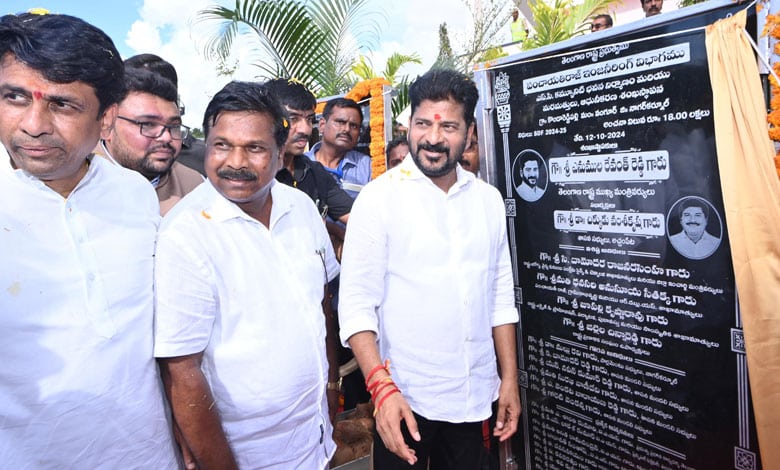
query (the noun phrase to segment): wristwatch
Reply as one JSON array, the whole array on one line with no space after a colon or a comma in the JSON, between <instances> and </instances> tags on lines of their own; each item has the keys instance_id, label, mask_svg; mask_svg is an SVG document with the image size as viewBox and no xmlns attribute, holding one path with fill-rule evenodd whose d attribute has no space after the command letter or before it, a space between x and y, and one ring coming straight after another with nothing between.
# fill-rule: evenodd
<instances>
[{"instance_id":1,"label":"wristwatch","mask_svg":"<svg viewBox=\"0 0 780 470\"><path fill-rule=\"evenodd\" d=\"M331 391L331 390L336 391L341 391L342 387L342 378L339 378L337 382L327 382L326 386L326 390Z\"/></svg>"}]
</instances>

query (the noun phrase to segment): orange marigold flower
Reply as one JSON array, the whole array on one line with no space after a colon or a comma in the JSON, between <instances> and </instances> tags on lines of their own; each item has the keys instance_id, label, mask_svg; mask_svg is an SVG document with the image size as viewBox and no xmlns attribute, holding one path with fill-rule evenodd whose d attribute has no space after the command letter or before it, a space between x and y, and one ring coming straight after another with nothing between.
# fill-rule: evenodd
<instances>
[{"instance_id":1,"label":"orange marigold flower","mask_svg":"<svg viewBox=\"0 0 780 470\"><path fill-rule=\"evenodd\" d=\"M779 178L780 176L780 153L778 153L775 157L776 172L777 172Z\"/></svg>"},{"instance_id":2,"label":"orange marigold flower","mask_svg":"<svg viewBox=\"0 0 780 470\"><path fill-rule=\"evenodd\" d=\"M357 84L344 96L358 102L362 101L370 97L369 104L369 121L371 142L369 145L369 151L372 161L372 177L375 177L382 173L386 170L385 165L384 102L383 86L391 84L385 79L380 77L362 81Z\"/></svg>"}]
</instances>

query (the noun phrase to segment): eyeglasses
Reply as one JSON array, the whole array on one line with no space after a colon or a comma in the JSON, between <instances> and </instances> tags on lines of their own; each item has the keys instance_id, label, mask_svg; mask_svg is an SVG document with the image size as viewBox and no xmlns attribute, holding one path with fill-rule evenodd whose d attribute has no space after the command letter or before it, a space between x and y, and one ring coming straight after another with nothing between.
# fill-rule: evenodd
<instances>
[{"instance_id":1,"label":"eyeglasses","mask_svg":"<svg viewBox=\"0 0 780 470\"><path fill-rule=\"evenodd\" d=\"M595 22L591 24L590 30L593 31L598 31L609 28L607 27L609 26L605 23L597 23Z\"/></svg>"},{"instance_id":2,"label":"eyeglasses","mask_svg":"<svg viewBox=\"0 0 780 470\"><path fill-rule=\"evenodd\" d=\"M116 116L118 118L138 126L141 135L150 138L160 138L166 130L168 130L173 140L181 140L187 137L190 131L189 127L180 124L168 125L151 122L139 121L121 116Z\"/></svg>"}]
</instances>

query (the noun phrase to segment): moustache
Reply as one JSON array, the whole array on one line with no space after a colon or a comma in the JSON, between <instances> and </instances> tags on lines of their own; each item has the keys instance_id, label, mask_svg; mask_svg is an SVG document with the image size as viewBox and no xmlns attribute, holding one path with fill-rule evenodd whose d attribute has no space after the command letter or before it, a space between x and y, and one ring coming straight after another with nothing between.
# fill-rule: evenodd
<instances>
[{"instance_id":1,"label":"moustache","mask_svg":"<svg viewBox=\"0 0 780 470\"><path fill-rule=\"evenodd\" d=\"M217 176L224 179L239 181L254 181L258 179L258 176L253 172L249 170L243 169L236 170L230 169L221 169L217 171Z\"/></svg>"},{"instance_id":2,"label":"moustache","mask_svg":"<svg viewBox=\"0 0 780 470\"><path fill-rule=\"evenodd\" d=\"M350 134L348 133L339 133L336 138L340 138L342 137L346 138L351 141L352 141L352 138Z\"/></svg>"},{"instance_id":3,"label":"moustache","mask_svg":"<svg viewBox=\"0 0 780 470\"><path fill-rule=\"evenodd\" d=\"M295 135L294 135L291 140L294 141L304 140L308 141L309 137L309 135L303 133L299 133Z\"/></svg>"},{"instance_id":4,"label":"moustache","mask_svg":"<svg viewBox=\"0 0 780 470\"><path fill-rule=\"evenodd\" d=\"M449 155L449 147L441 144L435 144L437 145L423 143L418 146L418 150L424 150L429 152L438 153L444 153Z\"/></svg>"},{"instance_id":5,"label":"moustache","mask_svg":"<svg viewBox=\"0 0 780 470\"><path fill-rule=\"evenodd\" d=\"M13 139L9 142L11 147L17 147L40 146L56 148L59 148L63 146L61 140L50 136L41 136L33 139Z\"/></svg>"},{"instance_id":6,"label":"moustache","mask_svg":"<svg viewBox=\"0 0 780 470\"><path fill-rule=\"evenodd\" d=\"M152 147L147 150L147 155L163 150L170 152L171 154L175 154L175 150L172 145L168 143L164 143L162 144L156 145Z\"/></svg>"}]
</instances>

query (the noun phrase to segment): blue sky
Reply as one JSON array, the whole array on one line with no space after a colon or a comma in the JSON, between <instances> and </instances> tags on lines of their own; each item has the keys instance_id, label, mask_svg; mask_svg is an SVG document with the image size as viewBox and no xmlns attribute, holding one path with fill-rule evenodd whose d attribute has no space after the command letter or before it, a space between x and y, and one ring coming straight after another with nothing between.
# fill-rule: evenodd
<instances>
[{"instance_id":1,"label":"blue sky","mask_svg":"<svg viewBox=\"0 0 780 470\"><path fill-rule=\"evenodd\" d=\"M68 14L79 17L104 30L113 40L124 58L140 53L156 53L176 66L179 77L179 92L187 110L183 120L188 126L201 127L202 113L211 97L231 79L254 80L257 74L251 65L253 56L244 41L236 41L240 46L233 51L238 69L232 77L218 76L215 71L216 65L203 58L203 45L210 32L208 25L196 21L198 11L216 3L229 6L234 4L234 0L0 0L0 14L24 12L34 7L46 8L53 13ZM373 50L373 61L375 68L382 70L386 59L393 51L405 54L417 53L422 57L423 65L406 67L402 72L414 76L430 68L438 53L438 27L441 22L447 22L453 44L465 40L465 32L470 21L467 9L460 0L373 0L385 18L380 33L380 41Z\"/></svg>"},{"instance_id":2,"label":"blue sky","mask_svg":"<svg viewBox=\"0 0 780 470\"><path fill-rule=\"evenodd\" d=\"M104 30L114 41L118 49L123 56L132 55L132 51L124 42L124 37L132 24L140 18L138 12L144 0L105 1L95 0L88 1L82 0L2 0L0 4L0 14L24 12L34 7L46 8L53 13L67 14L79 17Z\"/></svg>"}]
</instances>

